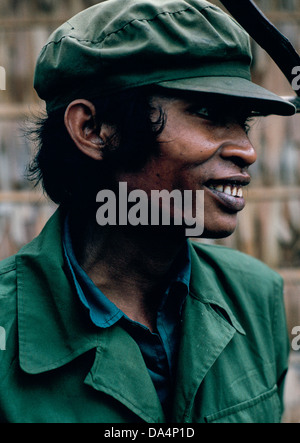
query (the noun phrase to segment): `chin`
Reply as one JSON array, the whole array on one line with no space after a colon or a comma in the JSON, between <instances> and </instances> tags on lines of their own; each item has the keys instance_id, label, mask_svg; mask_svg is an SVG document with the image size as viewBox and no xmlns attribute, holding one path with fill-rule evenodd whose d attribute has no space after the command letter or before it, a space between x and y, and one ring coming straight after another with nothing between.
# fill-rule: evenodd
<instances>
[{"instance_id":1,"label":"chin","mask_svg":"<svg viewBox=\"0 0 300 443\"><path fill-rule=\"evenodd\" d=\"M221 239L226 238L230 236L235 232L236 228L236 224L233 226L229 226L217 228L214 228L210 229L205 227L203 234L202 233L201 238L212 239Z\"/></svg>"},{"instance_id":2,"label":"chin","mask_svg":"<svg viewBox=\"0 0 300 443\"><path fill-rule=\"evenodd\" d=\"M220 217L216 214L212 215L211 218L206 218L204 222L204 231L200 238L215 239L219 239L226 238L232 235L235 231L237 227L238 221L238 214L237 213L233 214L227 214Z\"/></svg>"}]
</instances>

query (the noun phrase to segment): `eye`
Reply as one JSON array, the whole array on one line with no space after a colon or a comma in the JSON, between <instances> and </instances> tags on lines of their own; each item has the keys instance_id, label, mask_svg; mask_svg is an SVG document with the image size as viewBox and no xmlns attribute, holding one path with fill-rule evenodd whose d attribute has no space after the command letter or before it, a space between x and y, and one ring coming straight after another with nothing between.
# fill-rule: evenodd
<instances>
[{"instance_id":1,"label":"eye","mask_svg":"<svg viewBox=\"0 0 300 443\"><path fill-rule=\"evenodd\" d=\"M243 110L238 111L234 110L228 106L227 107L221 106L200 106L192 109L192 113L202 118L210 121L216 125L227 125L234 122L239 124L248 135L251 129L253 121L256 116L249 116L249 112L243 112ZM227 109L227 113L220 112L220 108L222 110Z\"/></svg>"},{"instance_id":2,"label":"eye","mask_svg":"<svg viewBox=\"0 0 300 443\"><path fill-rule=\"evenodd\" d=\"M195 113L200 116L207 117L205 118L209 117L210 114L208 109L207 107L203 107L201 108L196 110Z\"/></svg>"},{"instance_id":3,"label":"eye","mask_svg":"<svg viewBox=\"0 0 300 443\"><path fill-rule=\"evenodd\" d=\"M217 118L216 112L213 112L209 107L205 106L201 107L193 109L193 113L202 118L209 120L216 120Z\"/></svg>"}]
</instances>

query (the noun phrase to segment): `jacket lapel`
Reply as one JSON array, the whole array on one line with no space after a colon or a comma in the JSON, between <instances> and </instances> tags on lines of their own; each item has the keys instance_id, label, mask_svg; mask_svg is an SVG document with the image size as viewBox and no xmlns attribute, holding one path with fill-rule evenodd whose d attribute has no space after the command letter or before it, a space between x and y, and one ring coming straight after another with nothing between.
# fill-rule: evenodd
<instances>
[{"instance_id":1,"label":"jacket lapel","mask_svg":"<svg viewBox=\"0 0 300 443\"><path fill-rule=\"evenodd\" d=\"M97 348L97 352L95 362L85 381L85 383L97 390L105 393L113 397L127 407L142 419L147 422L154 423L164 422L164 414L158 397L155 389L138 346L134 340L120 327L117 325L108 330L104 330L101 334L101 345Z\"/></svg>"},{"instance_id":2,"label":"jacket lapel","mask_svg":"<svg viewBox=\"0 0 300 443\"><path fill-rule=\"evenodd\" d=\"M179 353L173 417L175 422L188 422L192 420L191 414L196 394L204 378L215 362L237 332L246 334L226 303L226 298L218 284L218 280L211 266L207 265L205 260L200 259L192 246L191 250L192 258L192 275L190 295L187 299L183 313L182 330L182 336Z\"/></svg>"},{"instance_id":3,"label":"jacket lapel","mask_svg":"<svg viewBox=\"0 0 300 443\"><path fill-rule=\"evenodd\" d=\"M201 383L209 370L236 333L236 330L224 320L219 317L210 305L202 303L190 296L187 300L184 313L184 317L182 331L182 339L180 348L177 375L176 391L174 405L174 418L175 422L189 422L194 399Z\"/></svg>"}]
</instances>

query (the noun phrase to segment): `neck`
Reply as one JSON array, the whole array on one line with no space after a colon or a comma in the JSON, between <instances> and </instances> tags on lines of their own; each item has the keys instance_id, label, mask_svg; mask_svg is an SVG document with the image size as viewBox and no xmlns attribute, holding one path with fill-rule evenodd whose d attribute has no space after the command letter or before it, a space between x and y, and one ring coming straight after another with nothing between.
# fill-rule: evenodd
<instances>
[{"instance_id":1,"label":"neck","mask_svg":"<svg viewBox=\"0 0 300 443\"><path fill-rule=\"evenodd\" d=\"M153 329L157 311L164 286L165 279L185 241L184 233L176 231L151 227L109 226L102 228L92 222L80 227L71 222L71 230L75 253L79 263L98 288L129 317L144 324Z\"/></svg>"}]
</instances>

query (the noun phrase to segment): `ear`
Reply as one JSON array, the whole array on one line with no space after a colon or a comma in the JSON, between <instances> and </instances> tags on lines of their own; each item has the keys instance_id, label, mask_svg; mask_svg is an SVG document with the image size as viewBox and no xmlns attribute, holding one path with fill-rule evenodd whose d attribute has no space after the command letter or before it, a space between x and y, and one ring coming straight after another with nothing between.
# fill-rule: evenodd
<instances>
[{"instance_id":1,"label":"ear","mask_svg":"<svg viewBox=\"0 0 300 443\"><path fill-rule=\"evenodd\" d=\"M69 104L68 108L66 109L64 121L70 136L78 148L86 155L93 159L98 161L103 159L103 150L109 137L113 132L113 128L106 125L102 125L100 130L96 122L96 110L94 105L89 101L82 99L78 99Z\"/></svg>"}]
</instances>

